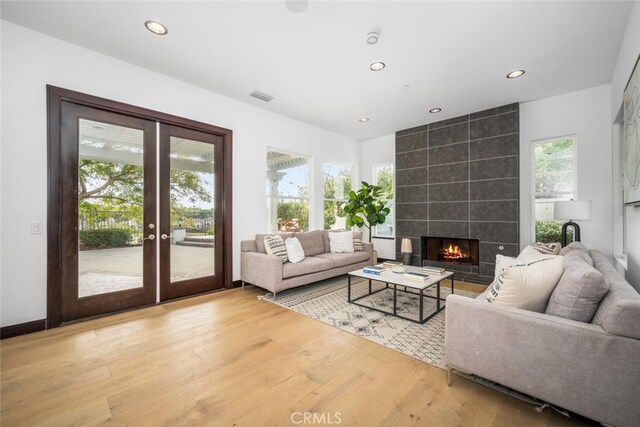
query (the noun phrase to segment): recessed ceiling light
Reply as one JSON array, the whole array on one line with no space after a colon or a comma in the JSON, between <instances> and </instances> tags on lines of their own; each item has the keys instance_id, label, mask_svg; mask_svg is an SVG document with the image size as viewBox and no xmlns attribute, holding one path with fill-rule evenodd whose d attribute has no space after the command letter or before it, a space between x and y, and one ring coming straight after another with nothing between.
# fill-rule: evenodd
<instances>
[{"instance_id":1,"label":"recessed ceiling light","mask_svg":"<svg viewBox=\"0 0 640 427\"><path fill-rule=\"evenodd\" d=\"M506 77L510 79L512 79L520 77L525 74L525 70L521 70L515 70L509 73Z\"/></svg>"},{"instance_id":2,"label":"recessed ceiling light","mask_svg":"<svg viewBox=\"0 0 640 427\"><path fill-rule=\"evenodd\" d=\"M375 62L370 65L370 69L373 71L380 71L385 68L385 64L382 62Z\"/></svg>"},{"instance_id":3,"label":"recessed ceiling light","mask_svg":"<svg viewBox=\"0 0 640 427\"><path fill-rule=\"evenodd\" d=\"M161 23L157 21L151 20L147 20L145 23L145 27L150 31L155 34L160 35L166 35L168 32L168 28Z\"/></svg>"},{"instance_id":4,"label":"recessed ceiling light","mask_svg":"<svg viewBox=\"0 0 640 427\"><path fill-rule=\"evenodd\" d=\"M428 111L431 113L438 113L442 111L442 109L437 107L435 108L433 108Z\"/></svg>"},{"instance_id":5,"label":"recessed ceiling light","mask_svg":"<svg viewBox=\"0 0 640 427\"><path fill-rule=\"evenodd\" d=\"M379 36L380 36L378 32L371 32L367 34L366 39L367 44L371 45L376 44L379 40Z\"/></svg>"},{"instance_id":6,"label":"recessed ceiling light","mask_svg":"<svg viewBox=\"0 0 640 427\"><path fill-rule=\"evenodd\" d=\"M367 117L362 117L364 118L360 118L359 121L359 122L364 123L368 122L371 120Z\"/></svg>"},{"instance_id":7,"label":"recessed ceiling light","mask_svg":"<svg viewBox=\"0 0 640 427\"><path fill-rule=\"evenodd\" d=\"M309 4L309 0L285 0L285 5L288 10L295 13L299 13L304 12L307 8Z\"/></svg>"}]
</instances>

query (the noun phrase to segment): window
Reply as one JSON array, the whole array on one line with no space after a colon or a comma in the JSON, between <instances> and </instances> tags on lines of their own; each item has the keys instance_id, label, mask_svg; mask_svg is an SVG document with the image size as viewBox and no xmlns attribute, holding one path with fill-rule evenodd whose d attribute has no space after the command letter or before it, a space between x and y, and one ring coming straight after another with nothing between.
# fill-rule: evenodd
<instances>
[{"instance_id":1,"label":"window","mask_svg":"<svg viewBox=\"0 0 640 427\"><path fill-rule=\"evenodd\" d=\"M266 186L268 217L268 232L273 233L281 231L305 231L309 229L311 163L309 158L302 155L286 153L269 148L267 152Z\"/></svg>"},{"instance_id":2,"label":"window","mask_svg":"<svg viewBox=\"0 0 640 427\"><path fill-rule=\"evenodd\" d=\"M535 241L548 243L560 241L561 228L562 222L554 219L554 202L573 199L576 194L575 137L564 137L535 142L533 146L534 199Z\"/></svg>"},{"instance_id":3,"label":"window","mask_svg":"<svg viewBox=\"0 0 640 427\"><path fill-rule=\"evenodd\" d=\"M354 166L326 163L323 165L324 185L324 229L346 229L346 217L341 207L344 202L348 199L348 195L352 188Z\"/></svg>"},{"instance_id":4,"label":"window","mask_svg":"<svg viewBox=\"0 0 640 427\"><path fill-rule=\"evenodd\" d=\"M373 237L394 237L394 218L395 214L394 199L394 169L393 164L389 163L379 164L373 166L373 183L378 186L382 187L382 191L386 200L386 206L390 208L390 213L387 215L385 223L377 225L373 233Z\"/></svg>"}]
</instances>

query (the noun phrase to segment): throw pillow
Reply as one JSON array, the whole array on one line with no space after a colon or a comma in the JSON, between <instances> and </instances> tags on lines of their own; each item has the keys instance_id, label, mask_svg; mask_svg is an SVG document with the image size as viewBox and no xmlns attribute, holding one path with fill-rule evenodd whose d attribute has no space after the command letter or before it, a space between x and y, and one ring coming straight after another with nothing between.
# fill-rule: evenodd
<instances>
[{"instance_id":1,"label":"throw pillow","mask_svg":"<svg viewBox=\"0 0 640 427\"><path fill-rule=\"evenodd\" d=\"M354 251L356 252L360 252L364 251L363 242L362 240L363 234L361 231L353 231L353 243Z\"/></svg>"},{"instance_id":2,"label":"throw pillow","mask_svg":"<svg viewBox=\"0 0 640 427\"><path fill-rule=\"evenodd\" d=\"M290 237L285 242L286 251L289 262L294 263L302 262L305 258L305 254L301 244L299 240L295 237Z\"/></svg>"},{"instance_id":3,"label":"throw pillow","mask_svg":"<svg viewBox=\"0 0 640 427\"><path fill-rule=\"evenodd\" d=\"M490 290L498 277L502 272L503 269L516 265L520 262L515 258L501 255L496 255L496 261L495 268L494 281L489 287Z\"/></svg>"},{"instance_id":4,"label":"throw pillow","mask_svg":"<svg viewBox=\"0 0 640 427\"><path fill-rule=\"evenodd\" d=\"M344 232L330 232L329 235L331 253L350 253L354 252L353 236L353 232L349 231Z\"/></svg>"},{"instance_id":5,"label":"throw pillow","mask_svg":"<svg viewBox=\"0 0 640 427\"><path fill-rule=\"evenodd\" d=\"M582 322L590 323L601 301L609 290L609 286L604 277L600 272L585 262L579 256L571 257L569 253L565 260L565 268L558 284L551 294L545 313Z\"/></svg>"},{"instance_id":6,"label":"throw pillow","mask_svg":"<svg viewBox=\"0 0 640 427\"><path fill-rule=\"evenodd\" d=\"M527 262L516 261L517 264L502 268L492 284L486 296L486 300L491 303L496 303L531 311L544 312L548 301L563 272L563 257L550 257ZM496 264L500 263L497 257Z\"/></svg>"},{"instance_id":7,"label":"throw pillow","mask_svg":"<svg viewBox=\"0 0 640 427\"><path fill-rule=\"evenodd\" d=\"M561 248L561 243L546 243L536 242L531 245L534 249L543 254L548 255L559 255Z\"/></svg>"},{"instance_id":8,"label":"throw pillow","mask_svg":"<svg viewBox=\"0 0 640 427\"><path fill-rule=\"evenodd\" d=\"M264 242L265 250L267 254L277 256L281 258L283 263L286 263L288 260L286 248L283 240L280 235L264 235Z\"/></svg>"},{"instance_id":9,"label":"throw pillow","mask_svg":"<svg viewBox=\"0 0 640 427\"><path fill-rule=\"evenodd\" d=\"M541 253L531 245L526 247L516 258L521 262L529 262L537 260L557 257L561 257L558 255L546 255Z\"/></svg>"}]
</instances>

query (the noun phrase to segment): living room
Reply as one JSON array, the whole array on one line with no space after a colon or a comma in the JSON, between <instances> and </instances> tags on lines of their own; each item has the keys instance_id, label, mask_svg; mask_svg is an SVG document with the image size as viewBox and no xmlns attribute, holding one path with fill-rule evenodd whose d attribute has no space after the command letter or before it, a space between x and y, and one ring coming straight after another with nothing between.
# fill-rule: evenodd
<instances>
[{"instance_id":1,"label":"living room","mask_svg":"<svg viewBox=\"0 0 640 427\"><path fill-rule=\"evenodd\" d=\"M242 287L242 242L280 229L279 218L293 222L291 226L310 231L327 229L325 207L349 196L343 193L328 200L324 187L332 166L345 166L353 183L377 181L376 172L390 166L394 173L394 205L388 228L375 230L371 240L380 260L402 260L403 239L410 239L413 265L423 265L422 236L444 236L477 239L484 251L468 273L456 272L456 290L480 293L493 281L497 254L514 257L535 241L534 145L566 138L572 141L573 198L590 203L588 219L573 218L579 225L584 246L601 252L630 285L640 291L640 209L624 198L624 97L640 53L640 5L636 2L407 2L400 5L389 2L195 2L187 6L169 2L2 2L1 305L0 323L5 337L28 334L2 341L2 421L12 425L122 423L169 424L392 424L463 425L604 423L625 426L624 421L561 415L473 381L455 376L449 388L445 369L315 321L267 301L268 288ZM207 284L224 290L187 299L157 297L140 309L86 321L88 310L65 318L63 293L68 273L77 277L78 264L65 264L66 222L56 236L52 200L65 200L65 188L56 194L51 172L63 167L52 162L52 101L82 100L84 107L108 101L112 108L144 109L144 118L177 126L180 118L207 125L230 151L221 150L229 176L217 181L216 201L230 209L223 236L215 236L215 275L225 278ZM300 227L300 215L282 218L270 209L274 196L265 190L270 152L304 163L305 176L288 174L283 199L306 202L306 224ZM432 200L419 193L432 185L414 174L461 163L463 176L439 179L443 186L466 181L467 198ZM443 136L443 147L465 147L460 153L444 153L441 163L419 158L419 153L436 147L416 145L465 123L467 136ZM514 118L513 129L472 137L471 127L490 117ZM503 152L472 158L473 142L508 135ZM144 254L156 264L143 287L163 292L162 249ZM150 19L167 25L167 35L151 34L143 24ZM476 199L469 184L474 180L491 183ZM254 90L274 97L269 103L248 95ZM454 227L479 228L476 234L459 235ZM474 204L492 215L474 217ZM50 268L58 251L62 268ZM112 264L121 267L130 258L115 258ZM162 125L150 127L162 141ZM518 78L507 78L508 72L525 70ZM516 185L510 189L499 187L498 180ZM452 204L438 212L433 203ZM585 393L566 386L565 394ZM285 290L274 302L285 304ZM637 396L624 404L637 407ZM599 405L611 404L596 394ZM637 370L627 374L637 383ZM482 205L499 200L497 208ZM473 172L472 159L482 167ZM176 226L166 236L175 239ZM153 340L169 344L160 349ZM186 348L189 354L169 351Z\"/></svg>"}]
</instances>

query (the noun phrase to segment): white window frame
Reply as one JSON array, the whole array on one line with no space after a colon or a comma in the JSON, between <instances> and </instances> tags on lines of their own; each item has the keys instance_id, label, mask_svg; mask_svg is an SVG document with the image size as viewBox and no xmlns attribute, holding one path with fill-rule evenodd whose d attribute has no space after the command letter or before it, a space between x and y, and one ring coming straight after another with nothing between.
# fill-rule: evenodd
<instances>
[{"instance_id":1,"label":"white window frame","mask_svg":"<svg viewBox=\"0 0 640 427\"><path fill-rule=\"evenodd\" d=\"M392 199L388 201L390 204L391 214L393 215L392 234L390 235L377 235L377 226L374 227L372 231L372 238L383 239L395 239L396 235L396 192L396 187L395 183L396 179L396 170L394 162L382 162L380 163L376 163L372 165L372 183L377 186L377 169L380 167L391 166L392 170L393 180L393 184L394 190Z\"/></svg>"},{"instance_id":2,"label":"white window frame","mask_svg":"<svg viewBox=\"0 0 640 427\"><path fill-rule=\"evenodd\" d=\"M309 170L308 174L309 186L309 197L271 195L267 194L265 199L267 211L267 232L277 233L280 230L271 230L269 229L272 225L269 220L269 198L272 202L279 200L307 200L309 208L308 230L312 230L314 222L314 196L314 162L313 157L308 155L274 147L267 146L264 156L266 162L269 152L275 152L295 157L306 158Z\"/></svg>"},{"instance_id":3,"label":"white window frame","mask_svg":"<svg viewBox=\"0 0 640 427\"><path fill-rule=\"evenodd\" d=\"M531 238L531 242L536 242L536 236L535 224L536 218L536 205L535 176L536 171L535 164L536 160L535 153L536 146L547 143L559 140L568 139L572 140L572 152L573 192L573 199L578 200L578 173L577 169L578 145L578 141L577 134L571 134L547 138L534 140L531 141L531 159L530 163L531 175L530 199L531 205L530 211L531 217L530 224Z\"/></svg>"},{"instance_id":4,"label":"white window frame","mask_svg":"<svg viewBox=\"0 0 640 427\"><path fill-rule=\"evenodd\" d=\"M340 202L344 202L348 201L348 194L345 194L343 199L331 199L325 198L324 190L325 188L325 178L324 171L325 165L330 165L334 166L350 168L351 170L351 182L352 186L351 191L357 191L356 182L356 177L355 173L356 169L356 165L342 162L324 161L322 164L322 175L323 179L322 186L322 193L323 197L322 202L322 227L324 230L324 214L325 202L330 201Z\"/></svg>"}]
</instances>

